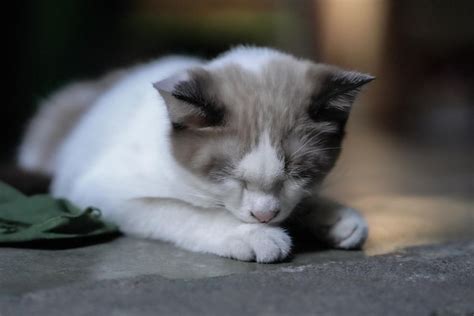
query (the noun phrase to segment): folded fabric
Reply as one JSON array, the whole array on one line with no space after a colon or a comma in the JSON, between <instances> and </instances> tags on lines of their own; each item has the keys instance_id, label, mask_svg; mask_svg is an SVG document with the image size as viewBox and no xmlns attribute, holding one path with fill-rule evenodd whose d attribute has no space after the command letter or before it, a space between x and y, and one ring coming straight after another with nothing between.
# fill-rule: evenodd
<instances>
[{"instance_id":1,"label":"folded fabric","mask_svg":"<svg viewBox=\"0 0 474 316\"><path fill-rule=\"evenodd\" d=\"M117 227L101 220L100 210L91 207L84 210L79 209L68 201L63 199L56 199L48 195L37 195L29 197L24 195L4 183L0 182L0 246L14 246L15 243L23 243L27 242L61 240L65 241L66 247L68 242L95 236L107 235L119 233Z\"/></svg>"}]
</instances>

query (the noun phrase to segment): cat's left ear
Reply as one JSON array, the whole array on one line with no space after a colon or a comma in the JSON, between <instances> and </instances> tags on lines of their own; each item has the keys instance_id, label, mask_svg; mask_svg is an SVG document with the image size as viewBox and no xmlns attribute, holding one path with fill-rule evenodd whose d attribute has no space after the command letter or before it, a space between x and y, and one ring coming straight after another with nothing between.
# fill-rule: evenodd
<instances>
[{"instance_id":1,"label":"cat's left ear","mask_svg":"<svg viewBox=\"0 0 474 316\"><path fill-rule=\"evenodd\" d=\"M211 79L210 75L203 69L195 69L173 75L163 80L154 83L153 85L163 98L165 102L171 122L175 128L200 128L216 126L222 122L223 118L223 110L216 102L214 97L210 94Z\"/></svg>"},{"instance_id":2,"label":"cat's left ear","mask_svg":"<svg viewBox=\"0 0 474 316\"><path fill-rule=\"evenodd\" d=\"M336 68L331 67L326 71L324 75L319 74L317 91L312 95L309 111L310 116L317 121L336 121L342 123L346 122L352 105L363 86L375 79L372 75L351 71L346 71Z\"/></svg>"}]
</instances>

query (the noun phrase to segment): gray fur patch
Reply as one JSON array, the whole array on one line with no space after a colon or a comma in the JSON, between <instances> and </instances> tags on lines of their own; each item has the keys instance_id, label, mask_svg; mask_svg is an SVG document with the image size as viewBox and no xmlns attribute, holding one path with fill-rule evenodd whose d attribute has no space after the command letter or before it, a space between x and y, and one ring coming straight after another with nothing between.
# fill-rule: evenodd
<instances>
[{"instance_id":1,"label":"gray fur patch","mask_svg":"<svg viewBox=\"0 0 474 316\"><path fill-rule=\"evenodd\" d=\"M205 68L189 72L191 80L180 85L187 89L177 89L171 94L188 106L194 106L196 113L205 118L209 124L187 128L176 128L170 133L175 156L184 166L199 174L216 180L232 175L233 168L244 155L254 148L263 132L268 131L272 145L285 163L285 177L302 180L309 185L320 182L333 166L339 154L344 132L344 127L353 101L361 86L374 78L353 72L347 72L335 67L296 59L289 56L279 56L271 60L258 72L249 71L236 64L230 64L210 70Z\"/></svg>"}]
</instances>

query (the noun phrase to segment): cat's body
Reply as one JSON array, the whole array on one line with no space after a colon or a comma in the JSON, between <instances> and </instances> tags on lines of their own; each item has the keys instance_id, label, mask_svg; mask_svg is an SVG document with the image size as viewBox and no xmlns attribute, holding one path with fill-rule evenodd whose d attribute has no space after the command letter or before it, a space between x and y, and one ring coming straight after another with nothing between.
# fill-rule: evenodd
<instances>
[{"instance_id":1,"label":"cat's body","mask_svg":"<svg viewBox=\"0 0 474 316\"><path fill-rule=\"evenodd\" d=\"M31 124L20 150L19 163L23 168L53 175L52 194L67 198L81 207L94 206L101 209L105 218L118 224L122 231L132 235L169 241L190 250L212 253L237 259L270 262L284 258L290 251L291 239L283 229L276 226L297 209L307 218L303 222L317 235L335 247L352 248L360 246L367 237L367 224L356 211L334 204L322 203L313 191L332 167L338 155L350 106L358 89L373 78L368 76L296 59L288 55L269 49L240 47L209 62L187 57L169 57L108 76L99 81L75 84L51 97Z\"/></svg>"}]
</instances>

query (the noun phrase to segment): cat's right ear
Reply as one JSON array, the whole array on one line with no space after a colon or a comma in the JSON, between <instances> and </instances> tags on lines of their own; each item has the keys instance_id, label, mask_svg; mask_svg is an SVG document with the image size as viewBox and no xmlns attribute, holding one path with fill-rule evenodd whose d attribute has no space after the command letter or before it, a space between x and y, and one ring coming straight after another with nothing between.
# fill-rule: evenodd
<instances>
[{"instance_id":1,"label":"cat's right ear","mask_svg":"<svg viewBox=\"0 0 474 316\"><path fill-rule=\"evenodd\" d=\"M200 128L216 126L222 123L223 119L223 111L210 92L210 86L212 83L210 76L205 70L200 69L196 70L179 73L153 84L154 88L158 91L165 101L170 119L175 128Z\"/></svg>"}]
</instances>

